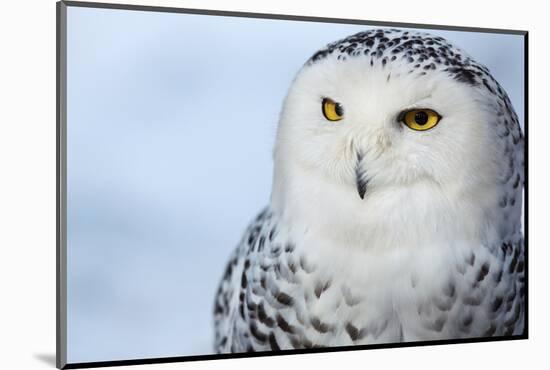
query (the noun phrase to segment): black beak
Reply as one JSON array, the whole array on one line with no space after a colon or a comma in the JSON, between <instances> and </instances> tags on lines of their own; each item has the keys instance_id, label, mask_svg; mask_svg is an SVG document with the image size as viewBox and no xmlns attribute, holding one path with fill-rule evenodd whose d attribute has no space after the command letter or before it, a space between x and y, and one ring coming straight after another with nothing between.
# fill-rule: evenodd
<instances>
[{"instance_id":1,"label":"black beak","mask_svg":"<svg viewBox=\"0 0 550 370\"><path fill-rule=\"evenodd\" d=\"M361 162L363 158L363 154L361 152L357 152L357 160L355 168L356 181L356 185L358 193L361 199L364 199L365 194L367 190L367 186L368 182L366 170L362 169Z\"/></svg>"}]
</instances>

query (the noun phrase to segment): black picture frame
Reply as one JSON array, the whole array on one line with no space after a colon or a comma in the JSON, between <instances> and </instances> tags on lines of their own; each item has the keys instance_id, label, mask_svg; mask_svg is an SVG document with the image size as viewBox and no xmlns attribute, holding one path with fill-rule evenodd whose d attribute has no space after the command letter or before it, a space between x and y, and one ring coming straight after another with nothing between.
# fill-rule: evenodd
<instances>
[{"instance_id":1,"label":"black picture frame","mask_svg":"<svg viewBox=\"0 0 550 370\"><path fill-rule=\"evenodd\" d=\"M71 369L180 362L237 358L347 351L469 343L476 343L528 339L529 315L529 265L528 261L529 241L529 225L528 221L529 207L529 135L528 114L529 110L528 89L529 80L528 65L528 31L520 30L500 29L392 22L290 15L226 11L107 3L70 1L59 1L56 5L57 18L56 109L57 134L56 147L56 212L56 304L56 366L60 369ZM524 202L525 277L525 327L522 335L409 342L305 349L227 354L215 354L120 360L77 363L67 363L67 319L66 315L67 295L67 275L66 271L67 255L67 227L66 222L67 206L67 139L66 135L67 123L67 7L82 7L102 9L111 9L147 12L159 12L237 17L329 23L356 24L372 26L416 28L452 31L462 31L519 35L524 37L524 135L525 139L524 152L525 163Z\"/></svg>"}]
</instances>

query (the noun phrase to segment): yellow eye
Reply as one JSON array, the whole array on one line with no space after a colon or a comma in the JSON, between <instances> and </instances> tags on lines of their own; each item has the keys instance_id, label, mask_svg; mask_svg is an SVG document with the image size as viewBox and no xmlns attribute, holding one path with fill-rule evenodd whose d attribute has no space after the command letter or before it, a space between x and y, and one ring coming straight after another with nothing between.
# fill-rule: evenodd
<instances>
[{"instance_id":1,"label":"yellow eye","mask_svg":"<svg viewBox=\"0 0 550 370\"><path fill-rule=\"evenodd\" d=\"M344 114L343 107L338 103L328 98L324 98L322 102L322 111L325 118L330 121L338 121L342 119Z\"/></svg>"},{"instance_id":2,"label":"yellow eye","mask_svg":"<svg viewBox=\"0 0 550 370\"><path fill-rule=\"evenodd\" d=\"M415 109L404 112L402 118L402 122L410 128L414 130L421 131L429 130L430 129L437 125L441 118L441 116L436 112L430 109Z\"/></svg>"}]
</instances>

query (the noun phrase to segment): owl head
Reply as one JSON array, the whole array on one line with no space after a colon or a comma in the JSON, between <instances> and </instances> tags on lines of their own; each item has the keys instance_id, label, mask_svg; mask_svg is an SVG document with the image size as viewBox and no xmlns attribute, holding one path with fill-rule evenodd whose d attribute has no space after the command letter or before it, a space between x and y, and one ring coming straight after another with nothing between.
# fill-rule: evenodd
<instances>
[{"instance_id":1,"label":"owl head","mask_svg":"<svg viewBox=\"0 0 550 370\"><path fill-rule=\"evenodd\" d=\"M362 32L328 45L310 58L296 76L283 105L274 153L275 171L272 204L282 213L309 227L341 231L345 238L365 232L395 233L396 225L403 227L403 236L422 235L427 229L447 233L477 233L492 226L496 232L503 232L510 222L520 218L523 157L523 139L516 115L506 94L486 68L444 39L424 33L389 29Z\"/></svg>"}]
</instances>

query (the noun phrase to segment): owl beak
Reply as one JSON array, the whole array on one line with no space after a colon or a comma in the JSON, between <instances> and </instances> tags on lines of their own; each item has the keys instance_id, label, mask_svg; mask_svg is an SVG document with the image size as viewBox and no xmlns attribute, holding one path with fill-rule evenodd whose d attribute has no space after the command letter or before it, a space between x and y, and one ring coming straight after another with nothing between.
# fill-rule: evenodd
<instances>
[{"instance_id":1,"label":"owl beak","mask_svg":"<svg viewBox=\"0 0 550 370\"><path fill-rule=\"evenodd\" d=\"M366 171L362 165L363 153L359 151L357 153L357 160L355 168L356 185L358 193L360 198L363 199L367 190L367 186L368 182Z\"/></svg>"}]
</instances>

